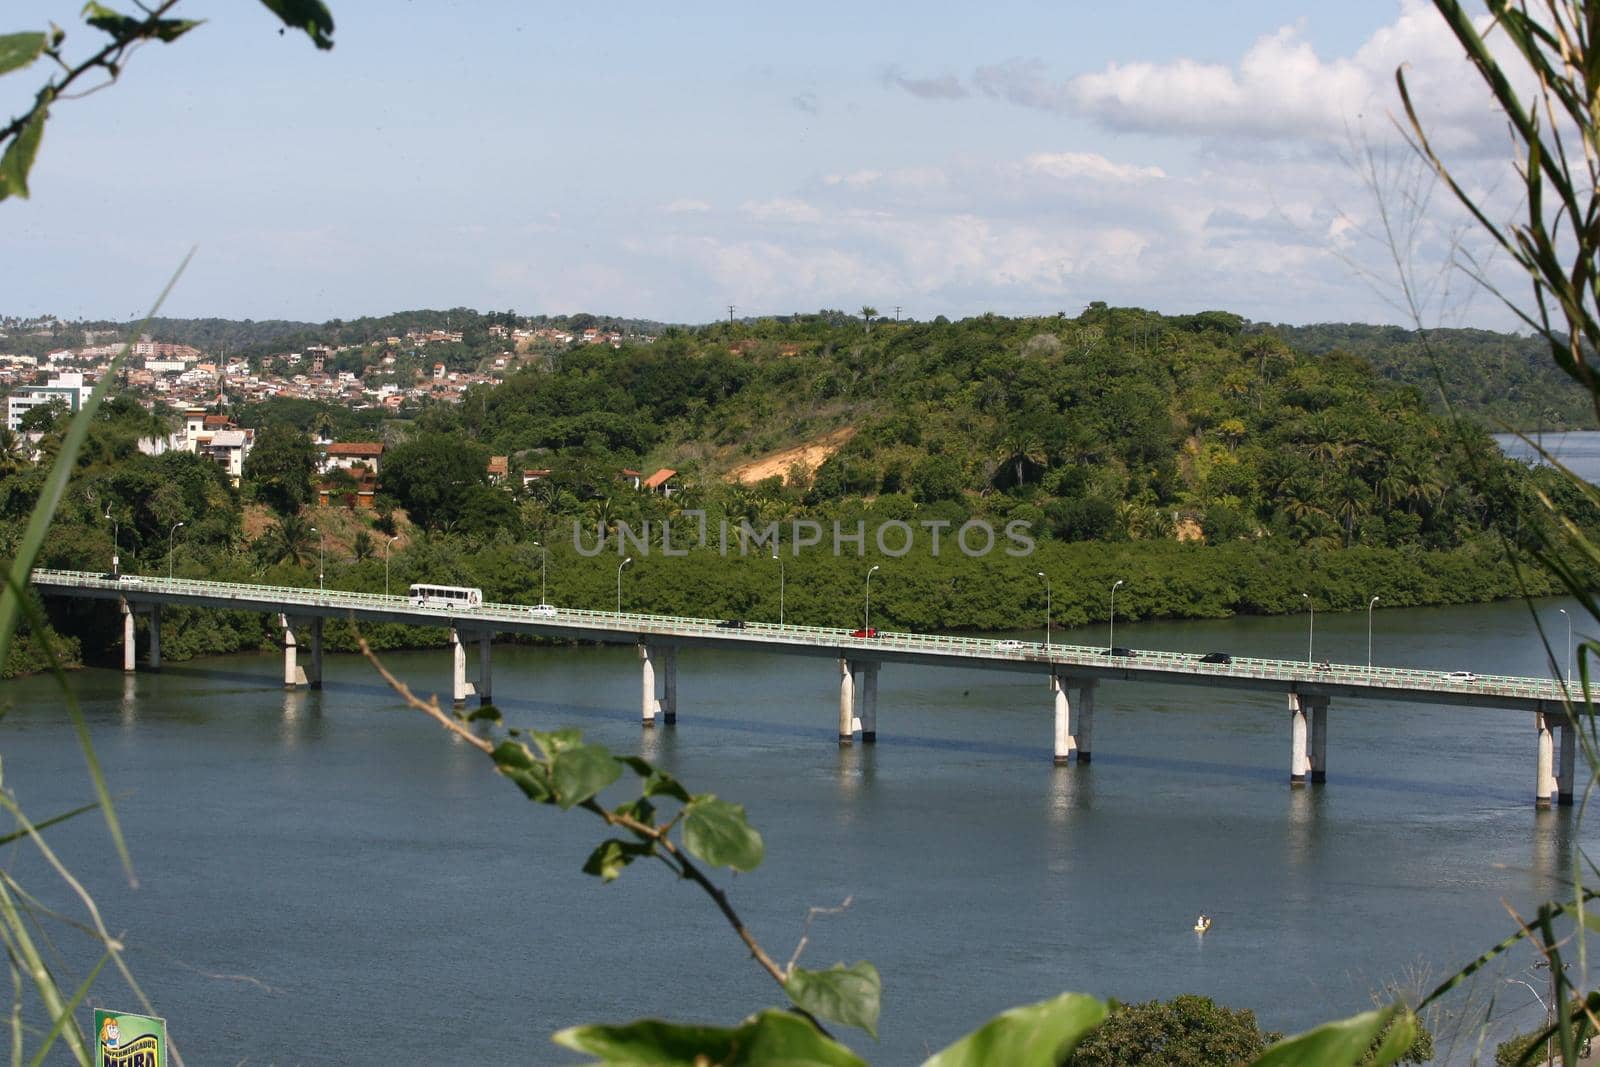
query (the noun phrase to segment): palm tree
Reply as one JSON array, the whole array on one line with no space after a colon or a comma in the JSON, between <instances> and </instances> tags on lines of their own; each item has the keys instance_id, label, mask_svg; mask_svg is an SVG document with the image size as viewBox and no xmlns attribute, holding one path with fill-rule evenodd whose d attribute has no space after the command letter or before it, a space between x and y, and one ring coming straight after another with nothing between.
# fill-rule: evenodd
<instances>
[{"instance_id":1,"label":"palm tree","mask_svg":"<svg viewBox=\"0 0 1600 1067\"><path fill-rule=\"evenodd\" d=\"M276 539L271 545L270 557L274 562L287 561L299 566L304 565L313 553L311 528L309 523L297 514L283 517L276 528Z\"/></svg>"},{"instance_id":2,"label":"palm tree","mask_svg":"<svg viewBox=\"0 0 1600 1067\"><path fill-rule=\"evenodd\" d=\"M861 314L864 320L866 335L870 335L870 324L873 318L878 315L877 309L869 305L864 305L861 310Z\"/></svg>"},{"instance_id":3,"label":"palm tree","mask_svg":"<svg viewBox=\"0 0 1600 1067\"><path fill-rule=\"evenodd\" d=\"M372 555L374 551L374 541L367 531L363 530L357 532L352 541L351 547L355 562L360 562Z\"/></svg>"}]
</instances>

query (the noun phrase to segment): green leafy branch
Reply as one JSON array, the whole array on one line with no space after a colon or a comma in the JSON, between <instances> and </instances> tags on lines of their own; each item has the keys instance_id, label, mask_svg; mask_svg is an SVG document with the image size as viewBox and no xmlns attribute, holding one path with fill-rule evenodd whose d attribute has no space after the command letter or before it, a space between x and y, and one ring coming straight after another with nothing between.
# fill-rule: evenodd
<instances>
[{"instance_id":1,"label":"green leafy branch","mask_svg":"<svg viewBox=\"0 0 1600 1067\"><path fill-rule=\"evenodd\" d=\"M867 961L817 972L796 966L797 957L781 967L761 945L722 890L696 861L741 872L753 871L764 859L764 842L759 832L749 824L743 807L711 794L691 794L679 781L641 757L613 755L604 745L584 742L578 729L567 728L548 733L508 729L498 742L480 734L473 724L502 722L499 711L488 705L466 716L447 714L435 698L422 700L388 670L361 636L360 649L390 687L406 702L491 759L497 771L517 786L530 801L566 810L581 809L594 815L619 834L604 839L588 856L583 871L610 883L638 859L654 858L680 879L694 883L710 898L761 968L784 990L795 1010L823 1037L828 1036L819 1018L861 1028L876 1037L882 983L876 969ZM638 798L607 808L597 796L630 769L642 783ZM656 805L663 801L677 803L676 812L662 819Z\"/></svg>"},{"instance_id":2,"label":"green leafy branch","mask_svg":"<svg viewBox=\"0 0 1600 1067\"><path fill-rule=\"evenodd\" d=\"M79 80L96 71L103 72L108 80L86 91L93 92L117 80L131 50L148 41L171 43L201 23L197 21L165 17L181 0L160 0L153 9L140 4L144 16L125 15L94 0L90 0L81 11L86 25L109 36L110 40L91 55L75 64L64 58L65 30L52 23L49 32L23 32L0 35L0 76L29 67L43 57L53 61L61 69L37 91L31 107L0 130L0 201L13 195L28 198L28 176L35 162L51 107ZM260 0L289 27L305 31L319 50L332 48L333 18L322 0Z\"/></svg>"}]
</instances>

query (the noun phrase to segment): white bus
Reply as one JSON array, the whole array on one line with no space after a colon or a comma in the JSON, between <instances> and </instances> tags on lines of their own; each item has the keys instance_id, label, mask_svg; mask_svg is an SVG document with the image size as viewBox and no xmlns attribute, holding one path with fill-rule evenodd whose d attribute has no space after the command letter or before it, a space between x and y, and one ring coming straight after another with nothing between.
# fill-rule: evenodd
<instances>
[{"instance_id":1,"label":"white bus","mask_svg":"<svg viewBox=\"0 0 1600 1067\"><path fill-rule=\"evenodd\" d=\"M477 588L422 584L412 584L409 588L409 600L412 605L421 607L434 606L478 607L484 603L481 589Z\"/></svg>"}]
</instances>

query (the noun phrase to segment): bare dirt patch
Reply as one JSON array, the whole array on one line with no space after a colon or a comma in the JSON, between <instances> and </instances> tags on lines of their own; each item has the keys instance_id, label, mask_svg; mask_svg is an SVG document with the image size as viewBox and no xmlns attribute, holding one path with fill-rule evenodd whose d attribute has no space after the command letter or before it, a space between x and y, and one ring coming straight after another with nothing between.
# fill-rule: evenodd
<instances>
[{"instance_id":1,"label":"bare dirt patch","mask_svg":"<svg viewBox=\"0 0 1600 1067\"><path fill-rule=\"evenodd\" d=\"M734 468L727 476L729 480L747 484L755 483L776 475L786 477L790 469L798 462L813 471L855 435L855 427L846 427L807 443L779 451Z\"/></svg>"}]
</instances>

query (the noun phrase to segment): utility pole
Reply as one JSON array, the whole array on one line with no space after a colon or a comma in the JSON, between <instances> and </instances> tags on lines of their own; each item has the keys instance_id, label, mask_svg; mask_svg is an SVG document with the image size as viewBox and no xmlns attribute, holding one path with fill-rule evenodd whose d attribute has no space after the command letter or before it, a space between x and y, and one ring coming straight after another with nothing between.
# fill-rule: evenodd
<instances>
[{"instance_id":1,"label":"utility pole","mask_svg":"<svg viewBox=\"0 0 1600 1067\"><path fill-rule=\"evenodd\" d=\"M731 305L727 305L730 326L732 325L734 320L734 314L736 309L735 305L729 304Z\"/></svg>"},{"instance_id":2,"label":"utility pole","mask_svg":"<svg viewBox=\"0 0 1600 1067\"><path fill-rule=\"evenodd\" d=\"M895 321L898 322L899 320L901 310L901 306L897 305L894 307Z\"/></svg>"}]
</instances>

